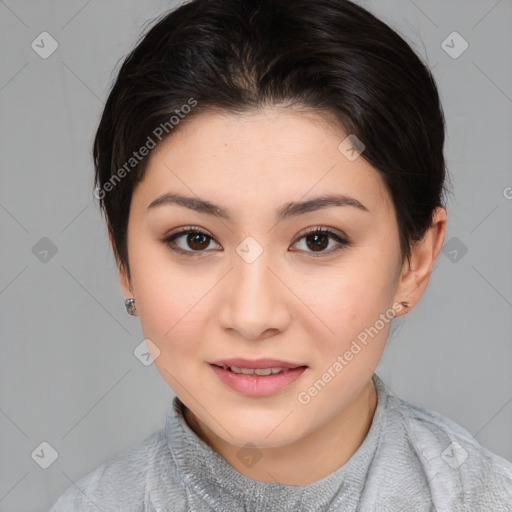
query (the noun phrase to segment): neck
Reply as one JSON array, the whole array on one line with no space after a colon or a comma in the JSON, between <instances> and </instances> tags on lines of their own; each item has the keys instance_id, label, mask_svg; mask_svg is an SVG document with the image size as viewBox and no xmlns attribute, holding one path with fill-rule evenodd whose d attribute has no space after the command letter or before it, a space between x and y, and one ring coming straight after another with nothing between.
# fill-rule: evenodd
<instances>
[{"instance_id":1,"label":"neck","mask_svg":"<svg viewBox=\"0 0 512 512\"><path fill-rule=\"evenodd\" d=\"M262 457L253 467L247 467L237 456L240 447L228 443L218 436L193 414L189 409L185 407L184 416L191 429L206 443L238 471L249 478L261 481L303 486L325 478L347 462L363 442L371 425L377 405L377 392L371 378L358 396L333 419L311 434L293 443L283 446L271 448L259 448Z\"/></svg>"}]
</instances>

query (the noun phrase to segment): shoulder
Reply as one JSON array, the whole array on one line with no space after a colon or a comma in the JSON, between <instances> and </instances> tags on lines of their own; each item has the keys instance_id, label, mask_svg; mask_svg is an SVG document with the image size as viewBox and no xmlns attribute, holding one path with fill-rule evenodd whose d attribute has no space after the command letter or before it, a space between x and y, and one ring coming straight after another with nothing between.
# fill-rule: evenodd
<instances>
[{"instance_id":1,"label":"shoulder","mask_svg":"<svg viewBox=\"0 0 512 512\"><path fill-rule=\"evenodd\" d=\"M405 429L409 444L414 452L426 476L433 498L438 497L440 504L451 507L450 510L459 510L457 506L462 505L472 510L489 510L512 511L512 463L482 446L469 431L454 421L436 412L412 404L395 396L389 396L390 406L397 414L393 416L402 422ZM442 506L437 510L443 510Z\"/></svg>"},{"instance_id":2,"label":"shoulder","mask_svg":"<svg viewBox=\"0 0 512 512\"><path fill-rule=\"evenodd\" d=\"M50 512L68 512L88 510L116 511L123 510L145 510L148 491L146 485L148 475L156 459L169 455L163 428L151 435L134 447L114 457L68 487L51 508Z\"/></svg>"}]
</instances>

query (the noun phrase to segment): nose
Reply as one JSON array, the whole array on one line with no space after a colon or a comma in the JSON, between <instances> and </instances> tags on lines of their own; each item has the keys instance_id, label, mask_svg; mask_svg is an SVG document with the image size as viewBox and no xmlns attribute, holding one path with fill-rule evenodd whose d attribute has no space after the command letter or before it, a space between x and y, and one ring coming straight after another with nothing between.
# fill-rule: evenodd
<instances>
[{"instance_id":1,"label":"nose","mask_svg":"<svg viewBox=\"0 0 512 512\"><path fill-rule=\"evenodd\" d=\"M225 280L225 285L221 291L223 297L219 314L219 319L222 328L235 332L239 337L249 340L261 340L277 334L285 330L290 320L287 299L291 293L283 283L283 279L273 267L277 266L270 261L268 251L264 251L256 260L249 262L236 254L233 260L234 267Z\"/></svg>"}]
</instances>

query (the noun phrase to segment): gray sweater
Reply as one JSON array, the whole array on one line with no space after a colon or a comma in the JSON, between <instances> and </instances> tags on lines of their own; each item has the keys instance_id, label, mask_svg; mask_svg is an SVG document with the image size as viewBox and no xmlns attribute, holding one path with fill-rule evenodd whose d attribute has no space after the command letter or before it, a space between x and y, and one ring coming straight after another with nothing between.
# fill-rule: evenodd
<instances>
[{"instance_id":1,"label":"gray sweater","mask_svg":"<svg viewBox=\"0 0 512 512\"><path fill-rule=\"evenodd\" d=\"M102 512L227 511L311 512L315 511L408 512L512 512L512 463L481 446L467 430L440 414L413 405L390 393L381 379L374 373L378 402L371 426L363 442L348 462L326 477L309 485L297 486L253 480L240 473L198 437L185 421L182 402L175 396L167 416L166 426L132 449L112 459L69 487L49 512L98 511Z\"/></svg>"}]
</instances>

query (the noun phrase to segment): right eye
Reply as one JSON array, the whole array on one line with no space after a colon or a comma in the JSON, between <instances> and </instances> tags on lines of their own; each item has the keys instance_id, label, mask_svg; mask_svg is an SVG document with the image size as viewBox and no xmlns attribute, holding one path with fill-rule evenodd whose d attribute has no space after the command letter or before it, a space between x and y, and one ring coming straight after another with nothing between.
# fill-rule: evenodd
<instances>
[{"instance_id":1,"label":"right eye","mask_svg":"<svg viewBox=\"0 0 512 512\"><path fill-rule=\"evenodd\" d=\"M208 233L196 227L187 227L165 238L163 242L173 251L181 254L185 254L188 256L196 256L206 251L204 250L210 245L210 241L215 240ZM175 241L183 238L182 247Z\"/></svg>"}]
</instances>

